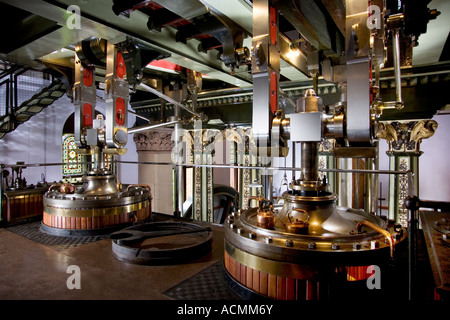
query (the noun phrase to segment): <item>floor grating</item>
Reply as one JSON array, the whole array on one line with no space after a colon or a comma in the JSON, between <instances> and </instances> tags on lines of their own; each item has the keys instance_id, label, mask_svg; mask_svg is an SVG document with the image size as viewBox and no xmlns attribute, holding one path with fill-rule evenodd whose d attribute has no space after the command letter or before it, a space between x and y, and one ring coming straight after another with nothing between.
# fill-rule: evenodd
<instances>
[{"instance_id":1,"label":"floor grating","mask_svg":"<svg viewBox=\"0 0 450 320\"><path fill-rule=\"evenodd\" d=\"M22 236L33 241L44 245L49 246L58 251L61 251L66 249L101 240L109 237L109 235L90 236L78 237L66 237L56 236L44 233L40 229L41 221L34 221L26 223L14 225L6 228L8 230Z\"/></svg>"},{"instance_id":2,"label":"floor grating","mask_svg":"<svg viewBox=\"0 0 450 320\"><path fill-rule=\"evenodd\" d=\"M162 293L175 300L240 300L240 298L228 288L223 275L223 260L219 260L219 261L208 267L195 275L171 288Z\"/></svg>"}]
</instances>

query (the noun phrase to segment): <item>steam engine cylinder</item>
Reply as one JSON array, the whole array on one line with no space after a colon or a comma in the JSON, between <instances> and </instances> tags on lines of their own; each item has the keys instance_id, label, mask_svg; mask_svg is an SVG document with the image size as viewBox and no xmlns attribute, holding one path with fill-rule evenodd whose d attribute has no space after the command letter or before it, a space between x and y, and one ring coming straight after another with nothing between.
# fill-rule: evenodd
<instances>
[{"instance_id":1,"label":"steam engine cylinder","mask_svg":"<svg viewBox=\"0 0 450 320\"><path fill-rule=\"evenodd\" d=\"M44 210L41 230L47 233L64 236L71 235L92 235L106 233L130 223L148 219L151 215L151 191L149 186L139 185L131 185L123 189L118 188L114 174L106 175L87 175L83 177L83 185L77 188L71 184L53 185L44 195Z\"/></svg>"},{"instance_id":2,"label":"steam engine cylinder","mask_svg":"<svg viewBox=\"0 0 450 320\"><path fill-rule=\"evenodd\" d=\"M365 281L363 286L367 290L365 283L370 275L368 267L372 265L382 266L390 263L406 238L406 232L402 229L395 228L379 217L359 210L337 207L335 203L336 197L333 193L324 192L319 196L302 195L293 190L283 193L284 206L280 209L273 212L275 222L272 228L258 225L258 215L261 215L261 208L252 208L232 213L225 222L225 252L224 265L229 282L237 293L248 298L251 295L268 298L294 300L321 300L339 297L343 288L348 288L355 283Z\"/></svg>"}]
</instances>

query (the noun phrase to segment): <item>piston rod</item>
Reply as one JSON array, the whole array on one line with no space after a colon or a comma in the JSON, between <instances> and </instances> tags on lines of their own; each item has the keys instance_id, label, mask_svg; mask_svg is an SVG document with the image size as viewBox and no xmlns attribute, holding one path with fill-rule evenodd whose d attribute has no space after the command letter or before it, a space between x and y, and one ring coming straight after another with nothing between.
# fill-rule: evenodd
<instances>
[{"instance_id":1,"label":"piston rod","mask_svg":"<svg viewBox=\"0 0 450 320\"><path fill-rule=\"evenodd\" d=\"M176 124L180 122L180 120L176 120L172 121L161 123L152 124L141 126L130 128L128 130L128 134L132 134L140 132L147 131L158 128L172 125Z\"/></svg>"},{"instance_id":2,"label":"piston rod","mask_svg":"<svg viewBox=\"0 0 450 320\"><path fill-rule=\"evenodd\" d=\"M400 53L400 47L399 32L400 32L398 28L396 28L393 32L393 59L395 75L396 98L396 108L398 109L402 109L404 105L403 103L402 96L402 92L401 85L402 87L401 78Z\"/></svg>"}]
</instances>

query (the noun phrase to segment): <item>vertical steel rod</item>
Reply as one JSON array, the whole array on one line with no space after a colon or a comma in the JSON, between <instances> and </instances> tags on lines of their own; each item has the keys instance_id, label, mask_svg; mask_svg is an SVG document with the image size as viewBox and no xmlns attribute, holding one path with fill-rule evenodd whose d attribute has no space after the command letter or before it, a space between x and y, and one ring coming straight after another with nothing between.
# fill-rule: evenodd
<instances>
[{"instance_id":1,"label":"vertical steel rod","mask_svg":"<svg viewBox=\"0 0 450 320\"><path fill-rule=\"evenodd\" d=\"M396 28L393 31L393 58L395 78L396 96L396 108L399 109L403 108L402 93L402 87L401 89L402 84L401 80L400 49L399 30L400 29Z\"/></svg>"}]
</instances>

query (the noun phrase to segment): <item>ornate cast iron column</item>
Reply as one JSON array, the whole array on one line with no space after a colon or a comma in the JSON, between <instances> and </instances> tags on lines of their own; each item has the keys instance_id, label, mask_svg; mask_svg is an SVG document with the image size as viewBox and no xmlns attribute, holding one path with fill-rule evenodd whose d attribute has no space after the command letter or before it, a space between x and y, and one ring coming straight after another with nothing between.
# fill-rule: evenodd
<instances>
[{"instance_id":1,"label":"ornate cast iron column","mask_svg":"<svg viewBox=\"0 0 450 320\"><path fill-rule=\"evenodd\" d=\"M395 175L390 175L389 188L389 214L388 218L393 220L405 227L408 225L408 212L404 204L404 199L409 195L410 190L414 190L417 195L419 192L419 156L423 153L420 149L420 145L423 139L427 139L433 136L438 126L437 122L433 120L419 120L415 121L408 121L402 122L398 121L388 122L380 122L377 127L376 133L377 137L387 141L389 148L386 153L390 158L389 170L404 171L412 171L411 182L407 174Z\"/></svg>"},{"instance_id":2,"label":"ornate cast iron column","mask_svg":"<svg viewBox=\"0 0 450 320\"><path fill-rule=\"evenodd\" d=\"M193 216L195 220L214 222L214 190L213 167L200 167L194 167L194 174L193 181L194 185L193 204ZM214 149L214 143L222 141L223 136L220 130L206 129L195 129L192 133L194 146L193 147L193 163L201 165L213 165Z\"/></svg>"},{"instance_id":3,"label":"ornate cast iron column","mask_svg":"<svg viewBox=\"0 0 450 320\"><path fill-rule=\"evenodd\" d=\"M226 130L226 139L236 143L236 164L245 166L258 165L258 157L254 156L251 151L254 146L254 141L252 135L252 128L247 128L240 127L236 128L231 128ZM255 180L262 184L259 170L246 168L239 169L239 189L240 199L239 208L243 209L247 209L249 196L255 196L263 190L262 186L259 191L255 188L251 188L250 186Z\"/></svg>"}]
</instances>

